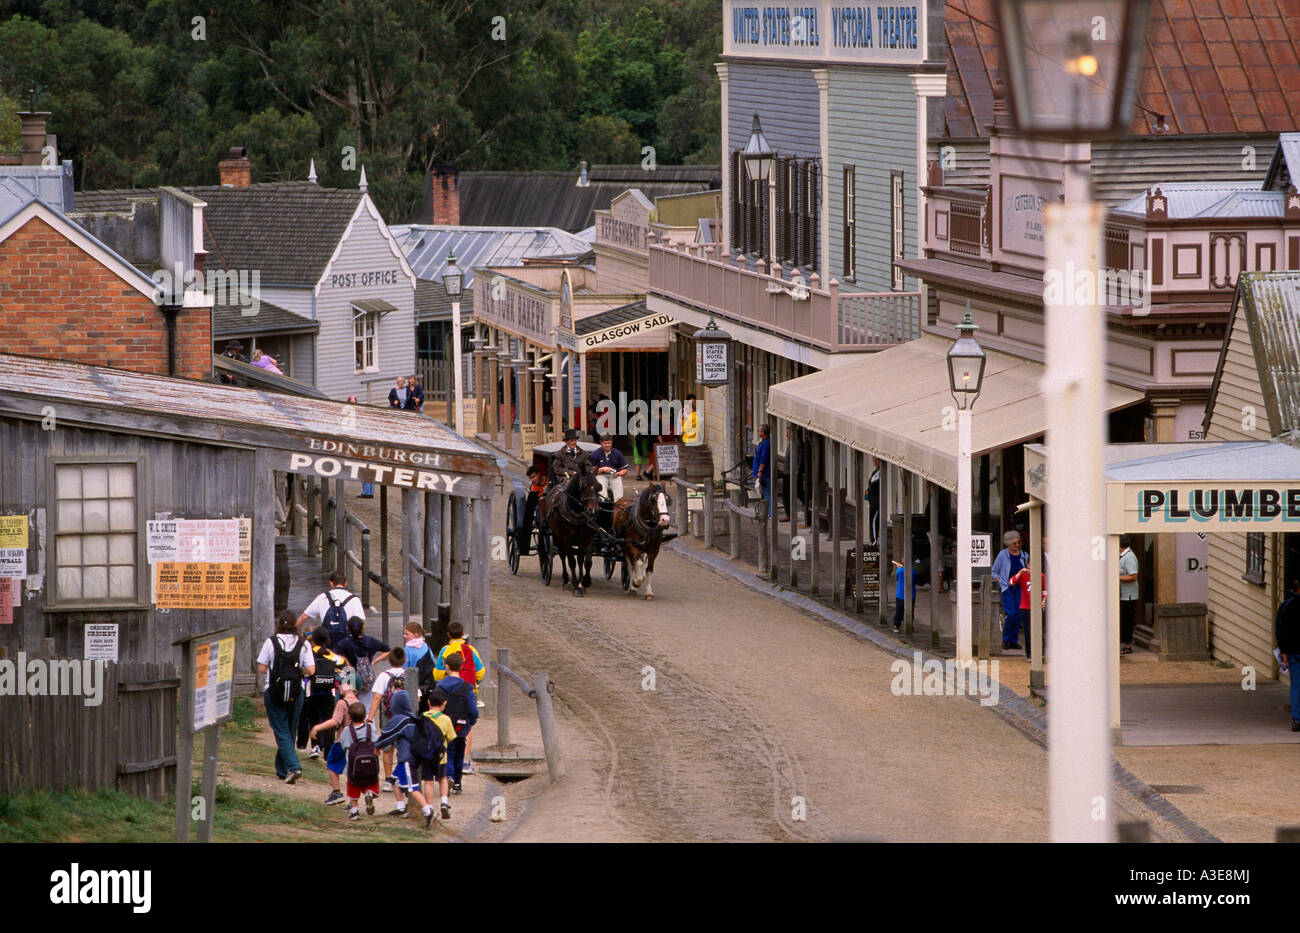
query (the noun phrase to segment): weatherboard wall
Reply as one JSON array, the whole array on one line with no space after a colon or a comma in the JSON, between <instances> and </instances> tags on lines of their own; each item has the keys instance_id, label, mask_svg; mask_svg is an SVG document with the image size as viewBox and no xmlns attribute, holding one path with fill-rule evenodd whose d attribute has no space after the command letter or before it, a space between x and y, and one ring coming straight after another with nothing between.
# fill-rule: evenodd
<instances>
[{"instance_id":1,"label":"weatherboard wall","mask_svg":"<svg viewBox=\"0 0 1300 933\"><path fill-rule=\"evenodd\" d=\"M891 219L891 171L903 172L904 258L917 255L917 150L917 104L911 76L902 70L833 68L829 70L828 103L829 144L825 167L828 182L829 246L829 268L844 290L888 291L892 288ZM847 281L844 268L845 166L854 165L856 184L856 280ZM907 277L906 288L915 288L915 280Z\"/></svg>"},{"instance_id":2,"label":"weatherboard wall","mask_svg":"<svg viewBox=\"0 0 1300 933\"><path fill-rule=\"evenodd\" d=\"M316 316L321 326L317 341L316 386L332 398L342 400L354 394L364 401L367 381L375 380L371 393L384 398L398 376L405 376L415 371L415 278L407 273L404 259L384 234L382 222L367 210L368 200L363 200L336 257L326 269L317 288ZM374 369L356 372L352 303L377 298L393 305L397 309L379 316ZM380 280L371 284L368 278L378 275Z\"/></svg>"},{"instance_id":3,"label":"weatherboard wall","mask_svg":"<svg viewBox=\"0 0 1300 933\"><path fill-rule=\"evenodd\" d=\"M820 157L819 92L811 67L734 62L730 63L728 81L726 85L729 141L732 150L743 150L751 136L753 116L757 113L765 136L770 146L779 156Z\"/></svg>"}]
</instances>

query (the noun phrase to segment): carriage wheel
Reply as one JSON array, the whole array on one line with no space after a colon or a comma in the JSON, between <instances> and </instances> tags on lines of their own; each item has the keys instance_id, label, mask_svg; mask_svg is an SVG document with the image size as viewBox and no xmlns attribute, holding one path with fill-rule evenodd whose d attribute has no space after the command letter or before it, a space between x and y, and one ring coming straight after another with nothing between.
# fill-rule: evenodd
<instances>
[{"instance_id":1,"label":"carriage wheel","mask_svg":"<svg viewBox=\"0 0 1300 933\"><path fill-rule=\"evenodd\" d=\"M518 538L519 522L517 498L513 494L508 502L507 521L507 545L509 570L513 574L517 574L520 558L520 551Z\"/></svg>"},{"instance_id":2,"label":"carriage wheel","mask_svg":"<svg viewBox=\"0 0 1300 933\"><path fill-rule=\"evenodd\" d=\"M630 572L625 558L621 563L621 582L622 588L626 593L630 588Z\"/></svg>"},{"instance_id":3,"label":"carriage wheel","mask_svg":"<svg viewBox=\"0 0 1300 933\"><path fill-rule=\"evenodd\" d=\"M549 536L545 528L539 529L537 549L542 580L548 587L551 583L553 555L551 551Z\"/></svg>"}]
</instances>

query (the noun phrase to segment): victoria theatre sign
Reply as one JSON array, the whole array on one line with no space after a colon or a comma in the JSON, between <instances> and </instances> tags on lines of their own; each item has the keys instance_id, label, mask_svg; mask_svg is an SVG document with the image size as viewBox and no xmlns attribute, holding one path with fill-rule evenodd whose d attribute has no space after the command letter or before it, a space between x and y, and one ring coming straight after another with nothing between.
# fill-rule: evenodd
<instances>
[{"instance_id":1,"label":"victoria theatre sign","mask_svg":"<svg viewBox=\"0 0 1300 933\"><path fill-rule=\"evenodd\" d=\"M727 0L724 21L724 53L728 55L888 64L918 64L924 60L923 26L926 9L925 3L843 3L830 1L785 4L756 3L752 0Z\"/></svg>"}]
</instances>

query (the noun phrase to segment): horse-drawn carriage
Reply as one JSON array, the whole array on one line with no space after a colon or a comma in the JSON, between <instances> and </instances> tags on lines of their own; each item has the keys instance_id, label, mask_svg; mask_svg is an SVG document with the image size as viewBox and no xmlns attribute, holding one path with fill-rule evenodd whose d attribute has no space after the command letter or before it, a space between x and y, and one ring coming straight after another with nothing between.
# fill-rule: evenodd
<instances>
[{"instance_id":1,"label":"horse-drawn carriage","mask_svg":"<svg viewBox=\"0 0 1300 933\"><path fill-rule=\"evenodd\" d=\"M593 471L573 476L562 488L548 492L550 515L538 492L516 485L508 501L506 523L507 554L511 573L517 573L521 557L536 552L543 583L551 585L554 558L561 557L564 584L573 584L575 596L591 586L590 570L594 559L602 560L605 579L611 579L616 567L621 568L621 584L624 591L646 585L648 599L654 595L648 579L669 521L668 496L659 485L646 488L633 498L624 497L622 508L601 494ZM534 447L533 462L544 481L549 475L551 459L564 445L560 441ZM580 441L578 445L591 454L598 446Z\"/></svg>"}]
</instances>

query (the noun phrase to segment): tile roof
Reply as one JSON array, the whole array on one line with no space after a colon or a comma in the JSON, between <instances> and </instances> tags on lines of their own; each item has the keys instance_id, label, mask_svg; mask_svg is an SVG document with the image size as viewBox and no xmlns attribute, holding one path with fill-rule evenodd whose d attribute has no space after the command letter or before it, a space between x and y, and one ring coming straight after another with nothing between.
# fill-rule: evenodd
<instances>
[{"instance_id":1,"label":"tile roof","mask_svg":"<svg viewBox=\"0 0 1300 933\"><path fill-rule=\"evenodd\" d=\"M1289 0L1153 0L1148 26L1141 76L1131 131L1136 135L1168 135L1279 132L1300 130L1300 1ZM946 0L943 26L948 46L948 94L945 102L946 135L955 139L986 135L992 116L991 76L997 72L999 54L992 0ZM1161 115L1170 128L1167 133L1155 134L1153 113ZM1099 5L1118 6L1117 0L1098 0Z\"/></svg>"},{"instance_id":2,"label":"tile roof","mask_svg":"<svg viewBox=\"0 0 1300 933\"><path fill-rule=\"evenodd\" d=\"M216 304L212 310L212 335L214 340L229 337L294 331L307 332L319 332L320 323L263 300L258 301L256 314L243 313L252 309L251 305L227 304Z\"/></svg>"},{"instance_id":3,"label":"tile roof","mask_svg":"<svg viewBox=\"0 0 1300 933\"><path fill-rule=\"evenodd\" d=\"M204 246L209 252L208 262L218 268L259 270L261 284L311 287L319 281L356 210L363 193L358 190L322 188L310 181L258 183L245 188L198 186L182 189L208 203L204 211ZM76 192L77 212L94 213L128 211L134 200L156 200L158 189L109 189Z\"/></svg>"}]
</instances>

